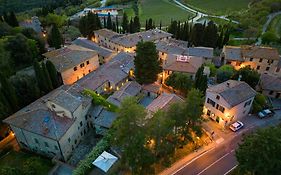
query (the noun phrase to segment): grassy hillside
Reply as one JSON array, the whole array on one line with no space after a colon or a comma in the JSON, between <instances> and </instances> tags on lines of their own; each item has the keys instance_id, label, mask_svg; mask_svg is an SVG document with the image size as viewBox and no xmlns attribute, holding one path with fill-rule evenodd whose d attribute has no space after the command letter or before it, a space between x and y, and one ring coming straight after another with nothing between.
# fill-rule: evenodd
<instances>
[{"instance_id":1,"label":"grassy hillside","mask_svg":"<svg viewBox=\"0 0 281 175\"><path fill-rule=\"evenodd\" d=\"M244 9L246 9L251 0L180 0L186 4L201 10L207 13L221 15L225 15L233 11L238 11Z\"/></svg>"},{"instance_id":2,"label":"grassy hillside","mask_svg":"<svg viewBox=\"0 0 281 175\"><path fill-rule=\"evenodd\" d=\"M155 26L159 26L160 21L162 21L162 26L165 26L170 24L171 19L175 20L186 21L189 17L193 15L194 14L189 13L186 11L175 5L175 4L168 0L140 0L139 11L141 22L144 26L146 19L151 18L155 21Z\"/></svg>"},{"instance_id":3,"label":"grassy hillside","mask_svg":"<svg viewBox=\"0 0 281 175\"><path fill-rule=\"evenodd\" d=\"M52 2L57 2L61 0L0 0L0 14L1 14L5 11L11 11L19 12L32 9L32 8L41 7L44 5L45 5Z\"/></svg>"}]
</instances>

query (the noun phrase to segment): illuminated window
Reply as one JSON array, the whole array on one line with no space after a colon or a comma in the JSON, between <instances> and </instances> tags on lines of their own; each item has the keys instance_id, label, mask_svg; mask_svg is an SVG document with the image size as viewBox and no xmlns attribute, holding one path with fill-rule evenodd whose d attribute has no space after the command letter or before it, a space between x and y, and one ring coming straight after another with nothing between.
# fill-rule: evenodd
<instances>
[{"instance_id":1,"label":"illuminated window","mask_svg":"<svg viewBox=\"0 0 281 175\"><path fill-rule=\"evenodd\" d=\"M77 67L74 67L73 70L76 71L77 71Z\"/></svg>"},{"instance_id":2,"label":"illuminated window","mask_svg":"<svg viewBox=\"0 0 281 175\"><path fill-rule=\"evenodd\" d=\"M81 68L85 66L85 64L83 63L81 64L80 65Z\"/></svg>"},{"instance_id":3,"label":"illuminated window","mask_svg":"<svg viewBox=\"0 0 281 175\"><path fill-rule=\"evenodd\" d=\"M87 61L86 63L88 66L89 62L89 61Z\"/></svg>"}]
</instances>

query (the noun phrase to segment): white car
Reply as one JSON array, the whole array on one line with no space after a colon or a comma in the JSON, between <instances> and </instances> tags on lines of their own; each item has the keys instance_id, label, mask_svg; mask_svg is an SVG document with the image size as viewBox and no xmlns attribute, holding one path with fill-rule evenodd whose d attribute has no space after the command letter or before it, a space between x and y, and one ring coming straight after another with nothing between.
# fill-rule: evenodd
<instances>
[{"instance_id":1,"label":"white car","mask_svg":"<svg viewBox=\"0 0 281 175\"><path fill-rule=\"evenodd\" d=\"M273 112L268 109L264 109L266 110L262 110L262 111L258 113L258 117L260 118L264 118L270 116L274 115L273 114Z\"/></svg>"},{"instance_id":2,"label":"white car","mask_svg":"<svg viewBox=\"0 0 281 175\"><path fill-rule=\"evenodd\" d=\"M230 125L230 129L235 132L242 128L244 125L241 121L238 121Z\"/></svg>"}]
</instances>

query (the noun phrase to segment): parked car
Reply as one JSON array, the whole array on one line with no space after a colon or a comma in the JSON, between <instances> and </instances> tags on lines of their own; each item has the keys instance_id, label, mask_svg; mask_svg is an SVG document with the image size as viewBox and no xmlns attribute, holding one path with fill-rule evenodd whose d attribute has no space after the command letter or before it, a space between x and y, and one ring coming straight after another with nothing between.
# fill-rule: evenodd
<instances>
[{"instance_id":1,"label":"parked car","mask_svg":"<svg viewBox=\"0 0 281 175\"><path fill-rule=\"evenodd\" d=\"M258 117L261 118L263 118L273 116L273 112L272 111L268 109L265 109L263 110L258 113Z\"/></svg>"},{"instance_id":2,"label":"parked car","mask_svg":"<svg viewBox=\"0 0 281 175\"><path fill-rule=\"evenodd\" d=\"M236 121L235 123L231 124L229 128L233 131L235 132L242 128L244 125L241 121Z\"/></svg>"}]
</instances>

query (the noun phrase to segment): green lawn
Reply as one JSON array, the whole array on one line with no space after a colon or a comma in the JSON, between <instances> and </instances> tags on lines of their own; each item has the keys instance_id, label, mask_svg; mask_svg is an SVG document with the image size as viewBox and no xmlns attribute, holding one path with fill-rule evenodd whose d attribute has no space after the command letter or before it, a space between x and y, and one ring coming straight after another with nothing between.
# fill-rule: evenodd
<instances>
[{"instance_id":1,"label":"green lawn","mask_svg":"<svg viewBox=\"0 0 281 175\"><path fill-rule=\"evenodd\" d=\"M281 36L281 15L279 15L275 17L271 22L269 26L268 30L274 32L278 38L279 37Z\"/></svg>"},{"instance_id":2,"label":"green lawn","mask_svg":"<svg viewBox=\"0 0 281 175\"><path fill-rule=\"evenodd\" d=\"M193 16L194 14L188 12L175 5L174 3L168 0L140 0L139 11L141 22L144 27L146 19L152 18L155 22L155 26L159 26L160 22L161 20L162 22L162 26L166 26L169 25L172 19L174 20L187 21L189 17Z\"/></svg>"},{"instance_id":3,"label":"green lawn","mask_svg":"<svg viewBox=\"0 0 281 175\"><path fill-rule=\"evenodd\" d=\"M239 11L243 9L247 9L247 7L249 3L251 0L180 0L182 1L186 4L197 9L207 13L210 14L222 15L226 15L234 11Z\"/></svg>"},{"instance_id":4,"label":"green lawn","mask_svg":"<svg viewBox=\"0 0 281 175\"><path fill-rule=\"evenodd\" d=\"M35 174L45 175L46 174L47 175L48 173L54 165L51 162L51 160L30 154L29 153L10 151L12 152L10 152L2 157L1 156L0 163L0 172L3 167L11 167L16 168L20 170L22 170L27 166L27 162L33 163L35 162L30 160L34 158L35 158L36 162L36 168L35 168L31 166L28 168L31 169L35 171Z\"/></svg>"}]
</instances>

